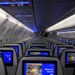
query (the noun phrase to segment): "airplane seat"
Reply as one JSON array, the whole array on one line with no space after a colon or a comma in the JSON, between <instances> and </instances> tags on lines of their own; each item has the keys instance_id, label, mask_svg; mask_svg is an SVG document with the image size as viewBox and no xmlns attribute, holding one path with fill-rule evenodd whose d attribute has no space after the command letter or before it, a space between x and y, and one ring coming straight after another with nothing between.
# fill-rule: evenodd
<instances>
[{"instance_id":1,"label":"airplane seat","mask_svg":"<svg viewBox=\"0 0 75 75\"><path fill-rule=\"evenodd\" d=\"M18 58L18 60L23 56L22 53L21 46L18 44L4 44L4 47L7 47L17 49L15 50ZM16 47L18 48L13 48Z\"/></svg>"},{"instance_id":2,"label":"airplane seat","mask_svg":"<svg viewBox=\"0 0 75 75\"><path fill-rule=\"evenodd\" d=\"M54 53L57 45L65 45L63 43L59 43L53 42L51 45L51 49L54 56Z\"/></svg>"},{"instance_id":3,"label":"airplane seat","mask_svg":"<svg viewBox=\"0 0 75 75\"><path fill-rule=\"evenodd\" d=\"M0 75L6 75L6 71L4 63L1 57L0 58Z\"/></svg>"},{"instance_id":4,"label":"airplane seat","mask_svg":"<svg viewBox=\"0 0 75 75\"><path fill-rule=\"evenodd\" d=\"M75 65L75 58L74 60L75 56L75 49L71 49L67 50L64 50L62 53L60 61L62 66L64 75L72 75L73 73L73 72Z\"/></svg>"},{"instance_id":5,"label":"airplane seat","mask_svg":"<svg viewBox=\"0 0 75 75\"><path fill-rule=\"evenodd\" d=\"M12 42L12 44L19 44L21 46L22 54L22 56L24 52L25 53L26 48L25 50L26 47L25 42L21 41L16 41L18 42Z\"/></svg>"},{"instance_id":6,"label":"airplane seat","mask_svg":"<svg viewBox=\"0 0 75 75\"><path fill-rule=\"evenodd\" d=\"M18 67L16 73L16 75L28 75L26 74L31 75L63 75L62 67L61 66L60 62L57 58L49 57L23 57L19 62Z\"/></svg>"},{"instance_id":7,"label":"airplane seat","mask_svg":"<svg viewBox=\"0 0 75 75\"><path fill-rule=\"evenodd\" d=\"M62 51L67 49L67 50L69 49L73 49L75 47L72 45L56 45L56 46L54 54L55 57L59 57L60 59Z\"/></svg>"},{"instance_id":8,"label":"airplane seat","mask_svg":"<svg viewBox=\"0 0 75 75\"><path fill-rule=\"evenodd\" d=\"M0 53L2 53L2 58L3 56L4 63L6 67L7 73L9 75L15 75L17 65L18 61L17 60L17 56L15 50L12 48L0 48ZM9 58L8 59L8 57L9 57Z\"/></svg>"},{"instance_id":9,"label":"airplane seat","mask_svg":"<svg viewBox=\"0 0 75 75\"><path fill-rule=\"evenodd\" d=\"M39 48L37 49L42 48L44 49L49 48L47 45L38 44L30 44L28 47L28 49L32 48L32 49L36 48L34 49Z\"/></svg>"},{"instance_id":10,"label":"airplane seat","mask_svg":"<svg viewBox=\"0 0 75 75\"><path fill-rule=\"evenodd\" d=\"M33 57L38 56L48 56L46 57L52 56L52 53L50 49L28 49L25 54L25 56L35 56Z\"/></svg>"}]
</instances>

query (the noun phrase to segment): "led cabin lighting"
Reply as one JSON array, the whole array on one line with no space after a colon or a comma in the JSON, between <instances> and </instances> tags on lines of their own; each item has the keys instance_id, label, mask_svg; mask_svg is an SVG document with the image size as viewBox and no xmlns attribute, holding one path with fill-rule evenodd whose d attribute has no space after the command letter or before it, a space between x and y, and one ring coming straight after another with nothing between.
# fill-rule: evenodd
<instances>
[{"instance_id":1,"label":"led cabin lighting","mask_svg":"<svg viewBox=\"0 0 75 75\"><path fill-rule=\"evenodd\" d=\"M21 27L24 25L20 22L18 22L18 25Z\"/></svg>"},{"instance_id":2,"label":"led cabin lighting","mask_svg":"<svg viewBox=\"0 0 75 75\"><path fill-rule=\"evenodd\" d=\"M23 24L23 27L28 30L32 32L35 32L33 31L29 28Z\"/></svg>"},{"instance_id":3,"label":"led cabin lighting","mask_svg":"<svg viewBox=\"0 0 75 75\"><path fill-rule=\"evenodd\" d=\"M56 32L57 34L64 33L75 33L75 31L59 31L61 32Z\"/></svg>"},{"instance_id":4,"label":"led cabin lighting","mask_svg":"<svg viewBox=\"0 0 75 75\"><path fill-rule=\"evenodd\" d=\"M6 17L6 19L7 19L13 23L17 24L17 25L22 27L32 32L33 32L31 29L26 26L21 22L19 21L9 14L2 9L0 7L0 14L2 17Z\"/></svg>"},{"instance_id":5,"label":"led cabin lighting","mask_svg":"<svg viewBox=\"0 0 75 75\"><path fill-rule=\"evenodd\" d=\"M12 17L8 17L8 20L12 22L13 23L17 24L18 21L14 18Z\"/></svg>"},{"instance_id":6,"label":"led cabin lighting","mask_svg":"<svg viewBox=\"0 0 75 75\"><path fill-rule=\"evenodd\" d=\"M71 16L66 19L65 19L62 21L61 21L58 23L52 26L45 30L48 31L46 32L57 30L65 28L71 27L75 26L75 14Z\"/></svg>"},{"instance_id":7,"label":"led cabin lighting","mask_svg":"<svg viewBox=\"0 0 75 75\"><path fill-rule=\"evenodd\" d=\"M0 8L0 16L5 17L3 18L7 18L7 14L8 15L5 11Z\"/></svg>"}]
</instances>

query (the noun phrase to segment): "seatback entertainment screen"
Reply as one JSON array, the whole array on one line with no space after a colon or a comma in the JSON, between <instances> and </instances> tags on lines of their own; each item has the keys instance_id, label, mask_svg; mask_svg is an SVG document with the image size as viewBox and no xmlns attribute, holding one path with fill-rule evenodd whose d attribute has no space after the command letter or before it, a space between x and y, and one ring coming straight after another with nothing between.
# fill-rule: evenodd
<instances>
[{"instance_id":1,"label":"seatback entertainment screen","mask_svg":"<svg viewBox=\"0 0 75 75\"><path fill-rule=\"evenodd\" d=\"M49 56L50 52L48 51L29 51L28 54L30 56Z\"/></svg>"},{"instance_id":2,"label":"seatback entertainment screen","mask_svg":"<svg viewBox=\"0 0 75 75\"><path fill-rule=\"evenodd\" d=\"M33 62L35 63L29 63L23 62L23 75L57 75L57 66L56 62L42 63L38 62L40 63Z\"/></svg>"},{"instance_id":3,"label":"seatback entertainment screen","mask_svg":"<svg viewBox=\"0 0 75 75\"><path fill-rule=\"evenodd\" d=\"M13 64L13 52L12 51L8 51L4 50L6 51L0 50L0 55L3 59L6 66L12 66Z\"/></svg>"},{"instance_id":4,"label":"seatback entertainment screen","mask_svg":"<svg viewBox=\"0 0 75 75\"><path fill-rule=\"evenodd\" d=\"M69 45L72 45L72 40L70 40L68 41Z\"/></svg>"},{"instance_id":5,"label":"seatback entertainment screen","mask_svg":"<svg viewBox=\"0 0 75 75\"><path fill-rule=\"evenodd\" d=\"M58 47L58 56L60 57L62 52L64 51L62 50L69 49L73 49L73 47Z\"/></svg>"},{"instance_id":6,"label":"seatback entertainment screen","mask_svg":"<svg viewBox=\"0 0 75 75\"><path fill-rule=\"evenodd\" d=\"M66 52L65 56L66 58L66 62L65 66L68 67L75 67L75 52Z\"/></svg>"}]
</instances>

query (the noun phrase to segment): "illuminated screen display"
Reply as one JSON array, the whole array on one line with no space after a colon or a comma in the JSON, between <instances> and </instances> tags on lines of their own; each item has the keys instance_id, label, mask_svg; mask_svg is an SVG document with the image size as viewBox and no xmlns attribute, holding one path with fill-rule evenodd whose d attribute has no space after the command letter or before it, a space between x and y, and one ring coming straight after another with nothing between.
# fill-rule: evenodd
<instances>
[{"instance_id":1,"label":"illuminated screen display","mask_svg":"<svg viewBox=\"0 0 75 75\"><path fill-rule=\"evenodd\" d=\"M18 57L19 51L19 47L18 46L14 46L11 48L15 49L15 50L17 54Z\"/></svg>"},{"instance_id":2,"label":"illuminated screen display","mask_svg":"<svg viewBox=\"0 0 75 75\"><path fill-rule=\"evenodd\" d=\"M13 64L13 52L11 51L2 51L1 49L0 54L0 56L3 58L5 65L10 66Z\"/></svg>"},{"instance_id":3,"label":"illuminated screen display","mask_svg":"<svg viewBox=\"0 0 75 75\"><path fill-rule=\"evenodd\" d=\"M57 75L56 73L57 71L56 70L57 66L56 68L56 63L23 63L23 67L24 71L23 69L23 75Z\"/></svg>"},{"instance_id":4,"label":"illuminated screen display","mask_svg":"<svg viewBox=\"0 0 75 75\"><path fill-rule=\"evenodd\" d=\"M66 52L66 67L74 67L75 65L75 52Z\"/></svg>"},{"instance_id":5,"label":"illuminated screen display","mask_svg":"<svg viewBox=\"0 0 75 75\"><path fill-rule=\"evenodd\" d=\"M61 53L64 51L62 50L68 49L72 49L74 47L58 47L58 56L61 56Z\"/></svg>"},{"instance_id":6,"label":"illuminated screen display","mask_svg":"<svg viewBox=\"0 0 75 75\"><path fill-rule=\"evenodd\" d=\"M37 48L46 48L46 46L33 46L29 47L34 49Z\"/></svg>"},{"instance_id":7,"label":"illuminated screen display","mask_svg":"<svg viewBox=\"0 0 75 75\"><path fill-rule=\"evenodd\" d=\"M69 45L72 45L72 40L70 40L68 41Z\"/></svg>"},{"instance_id":8,"label":"illuminated screen display","mask_svg":"<svg viewBox=\"0 0 75 75\"><path fill-rule=\"evenodd\" d=\"M23 51L23 45L24 44L20 43L21 48Z\"/></svg>"},{"instance_id":9,"label":"illuminated screen display","mask_svg":"<svg viewBox=\"0 0 75 75\"><path fill-rule=\"evenodd\" d=\"M39 51L35 52L36 51L32 52L34 51L29 51L28 54L30 56L49 56L49 51L45 52L41 51L43 52L40 51L39 53Z\"/></svg>"}]
</instances>

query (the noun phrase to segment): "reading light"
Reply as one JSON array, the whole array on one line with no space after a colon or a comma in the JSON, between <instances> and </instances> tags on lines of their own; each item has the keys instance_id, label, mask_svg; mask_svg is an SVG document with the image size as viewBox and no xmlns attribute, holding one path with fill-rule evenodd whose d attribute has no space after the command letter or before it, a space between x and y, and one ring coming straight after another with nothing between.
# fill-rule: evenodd
<instances>
[{"instance_id":1,"label":"reading light","mask_svg":"<svg viewBox=\"0 0 75 75\"><path fill-rule=\"evenodd\" d=\"M46 32L57 30L65 28L71 27L75 26L75 14L71 16L56 24L52 26L45 30L48 31Z\"/></svg>"}]
</instances>

